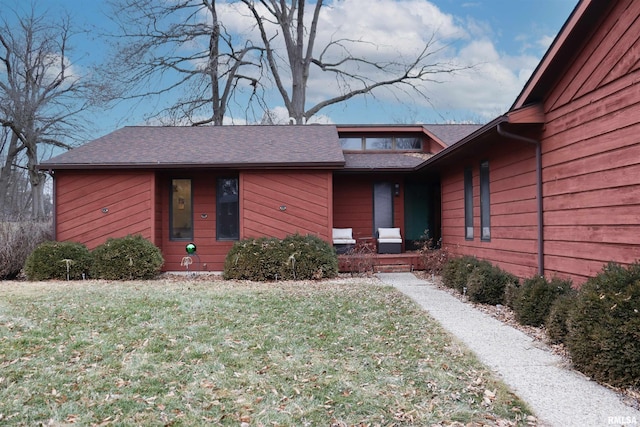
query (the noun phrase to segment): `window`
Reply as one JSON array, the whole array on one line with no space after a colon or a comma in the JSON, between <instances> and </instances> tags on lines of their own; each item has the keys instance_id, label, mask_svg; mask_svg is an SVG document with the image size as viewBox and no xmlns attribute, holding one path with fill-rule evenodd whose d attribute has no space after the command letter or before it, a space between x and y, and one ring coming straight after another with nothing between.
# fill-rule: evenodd
<instances>
[{"instance_id":1,"label":"window","mask_svg":"<svg viewBox=\"0 0 640 427\"><path fill-rule=\"evenodd\" d=\"M365 140L365 150L393 150L393 139L390 137L366 137Z\"/></svg>"},{"instance_id":2,"label":"window","mask_svg":"<svg viewBox=\"0 0 640 427\"><path fill-rule=\"evenodd\" d=\"M380 151L421 151L422 147L422 139L418 137L406 137L384 136L377 137L375 136L371 136L367 137L340 137L340 143L343 150L348 151L361 151L365 150Z\"/></svg>"},{"instance_id":3,"label":"window","mask_svg":"<svg viewBox=\"0 0 640 427\"><path fill-rule=\"evenodd\" d=\"M218 178L217 183L216 201L217 223L217 240L239 240L239 187L238 178Z\"/></svg>"},{"instance_id":4,"label":"window","mask_svg":"<svg viewBox=\"0 0 640 427\"><path fill-rule=\"evenodd\" d=\"M355 138L351 137L347 137L343 138L340 138L340 142L343 150L355 150L360 151L363 149L362 145L363 139L360 137Z\"/></svg>"},{"instance_id":5,"label":"window","mask_svg":"<svg viewBox=\"0 0 640 427\"><path fill-rule=\"evenodd\" d=\"M420 150L422 147L420 138L408 138L396 138L396 150Z\"/></svg>"},{"instance_id":6,"label":"window","mask_svg":"<svg viewBox=\"0 0 640 427\"><path fill-rule=\"evenodd\" d=\"M170 240L189 240L193 239L193 220L192 197L192 185L190 179L173 179L171 185L171 195L170 224Z\"/></svg>"},{"instance_id":7,"label":"window","mask_svg":"<svg viewBox=\"0 0 640 427\"><path fill-rule=\"evenodd\" d=\"M480 164L480 192L481 236L481 240L487 241L491 239L490 224L490 195L489 172L489 161L482 161Z\"/></svg>"},{"instance_id":8,"label":"window","mask_svg":"<svg viewBox=\"0 0 640 427\"><path fill-rule=\"evenodd\" d=\"M473 218L473 174L472 169L469 167L464 169L464 205L465 227L465 239L470 240L474 239Z\"/></svg>"}]
</instances>

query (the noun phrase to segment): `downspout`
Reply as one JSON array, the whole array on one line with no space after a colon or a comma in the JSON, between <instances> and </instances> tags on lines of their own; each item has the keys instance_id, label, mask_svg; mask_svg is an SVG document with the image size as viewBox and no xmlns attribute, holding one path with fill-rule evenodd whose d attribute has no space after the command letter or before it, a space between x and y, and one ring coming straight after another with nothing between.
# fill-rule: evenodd
<instances>
[{"instance_id":1,"label":"downspout","mask_svg":"<svg viewBox=\"0 0 640 427\"><path fill-rule=\"evenodd\" d=\"M502 128L502 123L498 123L497 128L497 132L499 135L535 145L536 151L536 166L537 216L538 238L538 273L540 276L544 276L544 245L543 240L544 236L543 231L543 201L542 178L542 160L541 141L516 134L508 132Z\"/></svg>"}]
</instances>

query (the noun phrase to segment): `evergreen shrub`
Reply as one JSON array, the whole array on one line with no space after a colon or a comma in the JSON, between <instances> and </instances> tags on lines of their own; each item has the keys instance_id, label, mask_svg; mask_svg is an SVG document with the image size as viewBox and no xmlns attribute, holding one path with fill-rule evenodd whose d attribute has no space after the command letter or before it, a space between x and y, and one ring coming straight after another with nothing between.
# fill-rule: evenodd
<instances>
[{"instance_id":1,"label":"evergreen shrub","mask_svg":"<svg viewBox=\"0 0 640 427\"><path fill-rule=\"evenodd\" d=\"M555 300L550 308L549 313L545 321L546 332L550 342L553 344L565 343L568 332L568 320L571 315L571 313L576 304L577 292L572 289L566 293L558 296Z\"/></svg>"},{"instance_id":2,"label":"evergreen shrub","mask_svg":"<svg viewBox=\"0 0 640 427\"><path fill-rule=\"evenodd\" d=\"M535 276L524 281L521 285L516 288L514 299L511 305L514 311L517 321L523 325L538 326L543 325L555 300L561 295L565 294L571 290L571 281L557 278L552 278L549 282L545 277L539 276Z\"/></svg>"},{"instance_id":3,"label":"evergreen shrub","mask_svg":"<svg viewBox=\"0 0 640 427\"><path fill-rule=\"evenodd\" d=\"M611 262L596 276L588 280L582 287L578 293L575 306L571 311L568 321L568 333L566 341L573 363L579 370L599 381L616 386L625 386L636 387L640 386L640 264L636 263L626 267Z\"/></svg>"},{"instance_id":4,"label":"evergreen shrub","mask_svg":"<svg viewBox=\"0 0 640 427\"><path fill-rule=\"evenodd\" d=\"M505 292L507 285L517 283L519 279L511 274L506 272L498 267L493 265L487 261L481 260L473 269L469 274L467 280L467 294L470 300L479 303L494 305L503 304L505 299Z\"/></svg>"},{"instance_id":5,"label":"evergreen shrub","mask_svg":"<svg viewBox=\"0 0 640 427\"><path fill-rule=\"evenodd\" d=\"M86 246L82 244L74 242L64 242L48 241L42 243L35 248L28 257L25 262L24 269L27 279L36 281L56 279L63 280L78 280L86 277L92 263L92 256Z\"/></svg>"},{"instance_id":6,"label":"evergreen shrub","mask_svg":"<svg viewBox=\"0 0 640 427\"><path fill-rule=\"evenodd\" d=\"M463 256L461 257L450 258L444 265L442 271L442 281L445 286L456 290L462 294L467 285L469 275L480 262L478 259L472 256Z\"/></svg>"},{"instance_id":7,"label":"evergreen shrub","mask_svg":"<svg viewBox=\"0 0 640 427\"><path fill-rule=\"evenodd\" d=\"M245 239L235 243L227 255L223 274L225 279L252 280L258 281L319 279L334 277L338 274L338 260L334 248L328 243L316 236L309 235L304 236L296 235L287 236L284 240L263 237L259 238Z\"/></svg>"},{"instance_id":8,"label":"evergreen shrub","mask_svg":"<svg viewBox=\"0 0 640 427\"><path fill-rule=\"evenodd\" d=\"M104 243L93 250L94 261L90 272L91 278L111 280L120 280L153 279L157 277L164 262L161 251L153 243L139 235L129 235L121 238L110 238Z\"/></svg>"}]
</instances>

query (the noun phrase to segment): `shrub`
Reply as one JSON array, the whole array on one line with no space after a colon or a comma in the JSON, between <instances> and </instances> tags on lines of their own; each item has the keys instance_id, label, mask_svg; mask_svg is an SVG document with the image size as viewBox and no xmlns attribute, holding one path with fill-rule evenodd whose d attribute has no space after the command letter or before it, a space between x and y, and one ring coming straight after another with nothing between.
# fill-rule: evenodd
<instances>
[{"instance_id":1,"label":"shrub","mask_svg":"<svg viewBox=\"0 0 640 427\"><path fill-rule=\"evenodd\" d=\"M157 277L164 262L161 252L154 244L139 235L119 238L110 238L104 243L93 250L94 262L89 274L94 278L114 280L152 279Z\"/></svg>"},{"instance_id":2,"label":"shrub","mask_svg":"<svg viewBox=\"0 0 640 427\"><path fill-rule=\"evenodd\" d=\"M26 276L30 280L49 280L53 279L68 280L76 280L85 278L92 264L92 256L86 246L82 244L74 242L61 242L49 241L40 244L33 251L26 260L24 268Z\"/></svg>"},{"instance_id":3,"label":"shrub","mask_svg":"<svg viewBox=\"0 0 640 427\"><path fill-rule=\"evenodd\" d=\"M262 237L246 239L236 242L228 253L225 260L223 275L225 279L252 280L263 281L274 280L281 277L282 261L273 255L278 251L280 244L279 239Z\"/></svg>"},{"instance_id":4,"label":"shrub","mask_svg":"<svg viewBox=\"0 0 640 427\"><path fill-rule=\"evenodd\" d=\"M577 294L575 290L571 289L566 293L557 297L550 308L549 313L545 321L547 335L551 343L555 344L564 343L568 332L568 320L571 315L571 311L575 307Z\"/></svg>"},{"instance_id":5,"label":"shrub","mask_svg":"<svg viewBox=\"0 0 640 427\"><path fill-rule=\"evenodd\" d=\"M28 257L38 245L52 239L52 226L51 222L27 222L0 222L0 280L16 278L24 266Z\"/></svg>"},{"instance_id":6,"label":"shrub","mask_svg":"<svg viewBox=\"0 0 640 427\"><path fill-rule=\"evenodd\" d=\"M636 263L625 268L612 262L606 266L601 273L587 281L580 290L576 299L576 306L571 312L568 322L568 334L566 342L574 364L581 371L599 381L616 386L640 386L640 264Z\"/></svg>"},{"instance_id":7,"label":"shrub","mask_svg":"<svg viewBox=\"0 0 640 427\"><path fill-rule=\"evenodd\" d=\"M235 243L225 259L224 274L224 279L255 280L260 281L279 280L294 280L317 279L336 276L338 271L338 260L335 251L331 245L319 238L311 235L303 236L297 234L281 240L274 238L266 238L246 239Z\"/></svg>"},{"instance_id":8,"label":"shrub","mask_svg":"<svg viewBox=\"0 0 640 427\"><path fill-rule=\"evenodd\" d=\"M492 305L503 304L505 297L505 290L508 284L518 283L518 279L513 275L508 273L486 261L479 261L468 276L466 288L470 300L475 302Z\"/></svg>"},{"instance_id":9,"label":"shrub","mask_svg":"<svg viewBox=\"0 0 640 427\"><path fill-rule=\"evenodd\" d=\"M463 257L450 258L444 265L442 271L442 276L443 284L448 287L463 293L467 285L469 275L480 262L477 258L470 256L461 256Z\"/></svg>"},{"instance_id":10,"label":"shrub","mask_svg":"<svg viewBox=\"0 0 640 427\"><path fill-rule=\"evenodd\" d=\"M571 288L571 281L554 278L549 281L544 277L540 276L536 276L525 280L517 289L511 304L518 322L524 325L539 326L543 325L549 314L550 309L553 303L559 296L567 293Z\"/></svg>"},{"instance_id":11,"label":"shrub","mask_svg":"<svg viewBox=\"0 0 640 427\"><path fill-rule=\"evenodd\" d=\"M338 272L338 261L335 250L330 244L316 236L311 235L303 236L296 234L297 235L288 236L282 241L283 251L286 259L283 277L294 280L319 279L331 277L335 277Z\"/></svg>"},{"instance_id":12,"label":"shrub","mask_svg":"<svg viewBox=\"0 0 640 427\"><path fill-rule=\"evenodd\" d=\"M349 271L353 275L366 275L374 272L375 256L375 248L370 243L364 242L357 242L353 248L349 249L346 254L349 256L343 258L340 262L343 263L345 270Z\"/></svg>"},{"instance_id":13,"label":"shrub","mask_svg":"<svg viewBox=\"0 0 640 427\"><path fill-rule=\"evenodd\" d=\"M441 275L445 266L450 258L450 252L445 248L441 247L439 248L427 246L423 246L419 252L425 268L425 272L435 275Z\"/></svg>"}]
</instances>

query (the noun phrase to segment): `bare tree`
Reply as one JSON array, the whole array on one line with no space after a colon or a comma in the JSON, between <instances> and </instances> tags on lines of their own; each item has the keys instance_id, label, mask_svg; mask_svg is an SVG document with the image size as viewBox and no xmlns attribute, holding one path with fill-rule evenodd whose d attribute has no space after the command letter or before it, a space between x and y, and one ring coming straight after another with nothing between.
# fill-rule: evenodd
<instances>
[{"instance_id":1,"label":"bare tree","mask_svg":"<svg viewBox=\"0 0 640 427\"><path fill-rule=\"evenodd\" d=\"M433 35L413 58L405 60L378 61L351 54L357 45L370 43L362 39L355 40L343 38L333 39L323 46L316 47L320 12L323 6L323 0L308 3L313 10L307 14L305 0L239 0L248 8L259 30L271 75L290 115L298 124L302 124L325 107L345 101L355 96L370 94L380 87L393 87L413 93L429 100L421 84L428 81L438 82L438 75L450 74L471 67L437 59L442 49ZM340 88L340 94L307 107L306 93L312 65L322 72L333 73ZM276 45L284 41L284 52L279 52Z\"/></svg>"},{"instance_id":2,"label":"bare tree","mask_svg":"<svg viewBox=\"0 0 640 427\"><path fill-rule=\"evenodd\" d=\"M68 57L71 32L70 19L66 18L54 23L49 21L46 14L37 15L33 7L23 14L16 12L11 16L5 15L0 24L0 120L0 124L11 131L0 178L4 185L9 182L9 176L22 166L26 169L31 190L31 213L33 219L41 219L46 216L44 205L44 185L46 177L37 167L42 154L39 149L42 145L68 149L81 126L76 117L88 108L95 99L94 85L74 74ZM6 202L9 185L0 187L0 202ZM26 165L17 164L22 152L26 161Z\"/></svg>"},{"instance_id":3,"label":"bare tree","mask_svg":"<svg viewBox=\"0 0 640 427\"><path fill-rule=\"evenodd\" d=\"M191 125L222 124L229 104L238 91L248 92L249 100L259 98L261 66L260 55L263 50L247 41L237 41L233 35L228 33L219 18L215 0L180 0L171 2L152 0L112 0L113 16L120 29L115 41L110 80L117 83L117 97L124 99L147 98L151 96L174 95L178 99L153 115L161 120Z\"/></svg>"}]
</instances>

